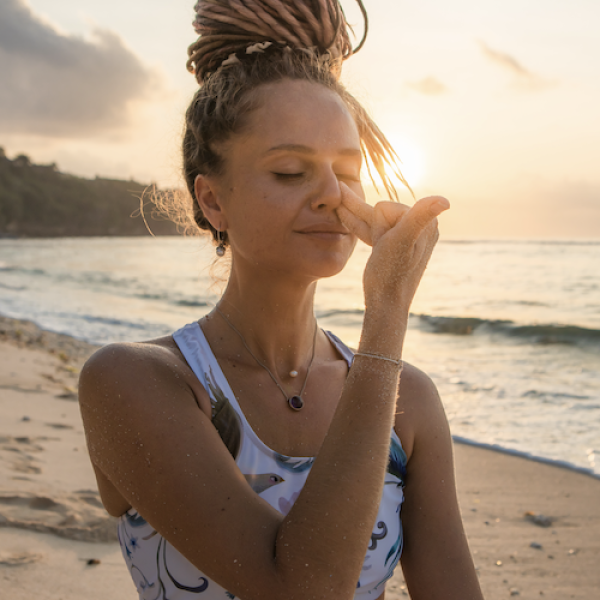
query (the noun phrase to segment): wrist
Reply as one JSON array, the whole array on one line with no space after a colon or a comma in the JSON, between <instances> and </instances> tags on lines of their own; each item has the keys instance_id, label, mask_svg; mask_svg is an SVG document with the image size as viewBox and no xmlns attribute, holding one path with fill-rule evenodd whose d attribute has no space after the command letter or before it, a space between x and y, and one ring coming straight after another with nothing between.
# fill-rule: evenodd
<instances>
[{"instance_id":1,"label":"wrist","mask_svg":"<svg viewBox=\"0 0 600 600\"><path fill-rule=\"evenodd\" d=\"M387 357L394 360L400 360L402 356L402 349L408 322L408 312L387 309L383 310L372 308L366 308L361 337L358 348L359 353L375 354Z\"/></svg>"},{"instance_id":2,"label":"wrist","mask_svg":"<svg viewBox=\"0 0 600 600\"><path fill-rule=\"evenodd\" d=\"M401 359L397 359L383 355L373 353L356 351L354 354L354 357L362 357L370 360L381 361L390 365L394 365L399 372L401 372L403 368L403 362Z\"/></svg>"}]
</instances>

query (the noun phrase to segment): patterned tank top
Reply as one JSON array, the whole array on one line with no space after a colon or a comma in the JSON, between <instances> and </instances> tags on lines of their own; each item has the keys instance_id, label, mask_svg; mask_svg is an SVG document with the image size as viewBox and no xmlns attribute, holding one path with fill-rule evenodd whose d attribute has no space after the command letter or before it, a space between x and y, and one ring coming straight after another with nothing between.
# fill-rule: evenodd
<instances>
[{"instance_id":1,"label":"patterned tank top","mask_svg":"<svg viewBox=\"0 0 600 600\"><path fill-rule=\"evenodd\" d=\"M249 425L198 323L192 323L177 331L173 336L184 357L210 396L213 423L242 473L255 492L284 515L290 511L305 482L315 457L293 457L281 455L265 445ZM118 535L123 555L141 600L233 600L235 596L203 574L159 534L133 507L119 518ZM377 598L383 593L386 581L391 577L401 555L403 542L400 513L404 498L403 491L406 468L406 457L398 437L392 428L389 460L382 497L370 542L366 549L363 567L353 599ZM333 345L350 366L353 359L352 351L331 333L325 332ZM210 544L210 538L197 543Z\"/></svg>"}]
</instances>

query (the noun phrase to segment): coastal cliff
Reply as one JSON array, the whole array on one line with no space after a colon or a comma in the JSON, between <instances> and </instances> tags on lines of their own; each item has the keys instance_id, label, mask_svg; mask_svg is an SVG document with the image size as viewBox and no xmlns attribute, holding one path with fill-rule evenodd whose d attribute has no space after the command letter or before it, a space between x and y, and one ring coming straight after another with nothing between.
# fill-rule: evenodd
<instances>
[{"instance_id":1,"label":"coastal cliff","mask_svg":"<svg viewBox=\"0 0 600 600\"><path fill-rule=\"evenodd\" d=\"M55 164L45 165L36 165L25 155L20 155L11 160L0 147L0 237L119 236L150 235L140 212L140 200L152 186L132 181L116 180L101 178L87 179L60 172ZM172 235L177 233L176 225L153 212L154 206L146 201L145 216L152 233L156 235Z\"/></svg>"}]
</instances>

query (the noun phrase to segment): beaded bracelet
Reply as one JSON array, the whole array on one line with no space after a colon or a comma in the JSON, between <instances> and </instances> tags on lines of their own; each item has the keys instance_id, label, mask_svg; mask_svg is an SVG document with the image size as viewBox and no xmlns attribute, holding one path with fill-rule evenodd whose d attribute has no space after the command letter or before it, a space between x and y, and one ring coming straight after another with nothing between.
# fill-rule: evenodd
<instances>
[{"instance_id":1,"label":"beaded bracelet","mask_svg":"<svg viewBox=\"0 0 600 600\"><path fill-rule=\"evenodd\" d=\"M355 352L353 356L362 356L382 360L395 364L401 371L403 367L403 361L394 359L389 357L377 354L367 353Z\"/></svg>"}]
</instances>

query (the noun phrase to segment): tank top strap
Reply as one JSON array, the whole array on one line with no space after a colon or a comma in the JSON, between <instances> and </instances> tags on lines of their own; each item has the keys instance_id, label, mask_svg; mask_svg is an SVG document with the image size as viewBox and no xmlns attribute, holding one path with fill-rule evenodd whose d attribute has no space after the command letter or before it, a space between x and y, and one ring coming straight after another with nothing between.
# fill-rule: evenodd
<instances>
[{"instance_id":1,"label":"tank top strap","mask_svg":"<svg viewBox=\"0 0 600 600\"><path fill-rule=\"evenodd\" d=\"M354 352L339 339L336 335L331 332L327 330L323 330L329 339L332 344L347 363L349 368L351 367L354 359Z\"/></svg>"},{"instance_id":2,"label":"tank top strap","mask_svg":"<svg viewBox=\"0 0 600 600\"><path fill-rule=\"evenodd\" d=\"M256 436L248 422L198 322L194 322L184 326L173 334L174 339L187 362L208 394L211 402L212 412L212 420L231 453L235 457L240 446L242 436L248 436L252 438ZM323 330L340 355L347 363L349 368L353 365L354 352L340 340L336 335L329 331ZM397 461L402 465L401 472L405 473L406 460L400 439L393 426L391 431L392 447L396 447L403 460ZM233 420L232 411L238 418ZM265 446L259 439L259 445ZM239 424L234 423L239 419Z\"/></svg>"},{"instance_id":3,"label":"tank top strap","mask_svg":"<svg viewBox=\"0 0 600 600\"><path fill-rule=\"evenodd\" d=\"M225 376L198 322L193 322L177 330L172 336L187 362L212 399L216 401L215 394L215 389L220 389L226 394L236 411L242 413L240 408ZM353 352L339 338L329 331L323 330L332 344L350 367L354 358Z\"/></svg>"},{"instance_id":4,"label":"tank top strap","mask_svg":"<svg viewBox=\"0 0 600 600\"><path fill-rule=\"evenodd\" d=\"M215 356L199 324L195 322L186 325L174 333L173 337L188 364L204 387L212 400L219 401L215 396L215 390L218 389L223 391L235 408L239 411L239 407L236 400Z\"/></svg>"},{"instance_id":5,"label":"tank top strap","mask_svg":"<svg viewBox=\"0 0 600 600\"><path fill-rule=\"evenodd\" d=\"M173 338L191 369L205 389L209 397L211 405L211 420L234 459L238 456L243 440L252 430L205 336L198 322L194 322L183 327L173 334Z\"/></svg>"}]
</instances>

